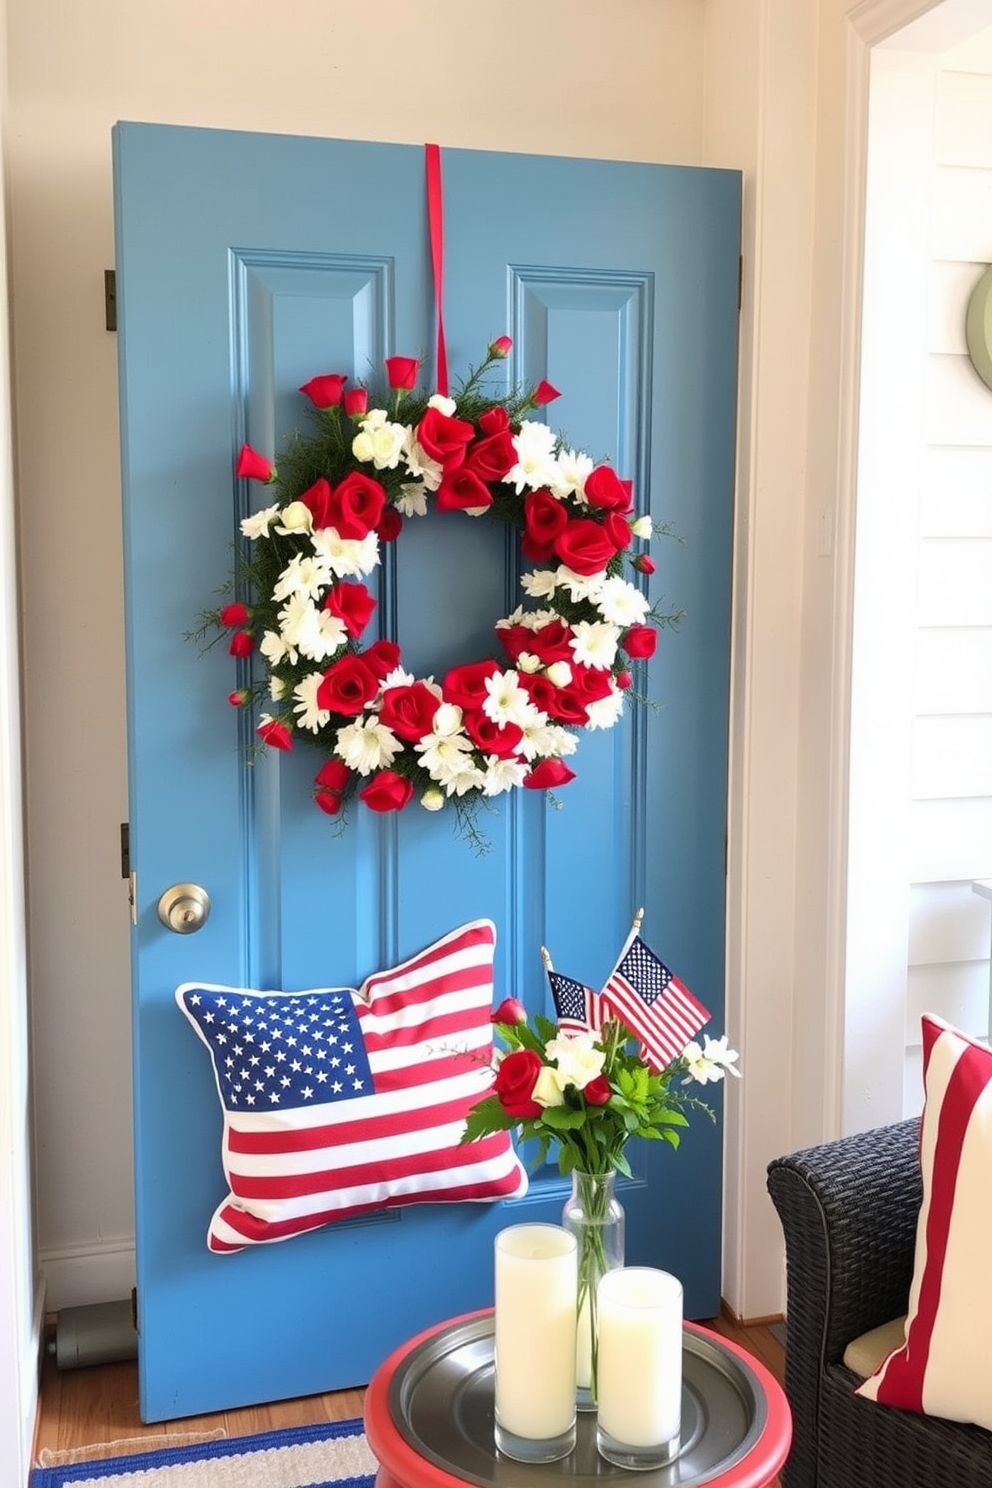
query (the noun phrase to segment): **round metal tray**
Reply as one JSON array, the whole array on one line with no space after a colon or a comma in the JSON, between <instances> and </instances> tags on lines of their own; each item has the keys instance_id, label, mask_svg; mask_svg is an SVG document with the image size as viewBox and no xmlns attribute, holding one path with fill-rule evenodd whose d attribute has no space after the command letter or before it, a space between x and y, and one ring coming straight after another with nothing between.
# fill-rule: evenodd
<instances>
[{"instance_id":1,"label":"round metal tray","mask_svg":"<svg viewBox=\"0 0 992 1488\"><path fill-rule=\"evenodd\" d=\"M595 1450L595 1412L578 1413L576 1448L565 1458L551 1464L527 1465L500 1456L494 1448L494 1368L492 1313L453 1324L431 1336L402 1359L389 1384L389 1412L396 1430L421 1457L463 1481L484 1488L550 1488L555 1480L567 1480L570 1488L600 1488L622 1479L630 1484L631 1473L605 1462ZM682 1449L676 1461L664 1468L635 1474L643 1488L695 1488L717 1477L745 1457L763 1435L766 1417L764 1390L744 1362L714 1339L685 1329L683 1339Z\"/></svg>"}]
</instances>

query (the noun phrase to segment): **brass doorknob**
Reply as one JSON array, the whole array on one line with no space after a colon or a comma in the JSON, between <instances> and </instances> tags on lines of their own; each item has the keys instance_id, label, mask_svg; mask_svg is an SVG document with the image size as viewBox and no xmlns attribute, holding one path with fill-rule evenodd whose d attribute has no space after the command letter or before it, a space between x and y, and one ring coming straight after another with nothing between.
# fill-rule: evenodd
<instances>
[{"instance_id":1,"label":"brass doorknob","mask_svg":"<svg viewBox=\"0 0 992 1488\"><path fill-rule=\"evenodd\" d=\"M158 901L158 917L166 928L178 934L191 934L200 929L209 916L211 905L207 891L198 885L190 883L178 883L165 890Z\"/></svg>"}]
</instances>

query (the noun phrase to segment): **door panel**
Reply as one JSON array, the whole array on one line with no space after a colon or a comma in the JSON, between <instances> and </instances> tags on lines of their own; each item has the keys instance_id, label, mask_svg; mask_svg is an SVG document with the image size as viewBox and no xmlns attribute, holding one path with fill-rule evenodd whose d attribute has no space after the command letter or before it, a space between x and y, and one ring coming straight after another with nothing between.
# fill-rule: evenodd
<instances>
[{"instance_id":1,"label":"door panel","mask_svg":"<svg viewBox=\"0 0 992 1488\"><path fill-rule=\"evenodd\" d=\"M687 609L680 634L665 633L641 685L659 707L633 710L615 730L583 738L560 807L520 790L479 816L491 850L480 856L452 831L449 817L411 807L395 818L354 808L342 834L309 801L318 756L266 754L246 769L247 720L224 703L236 676L223 644L200 656L184 637L225 579L240 521L257 495L231 474L242 441L273 454L306 417L298 386L318 371L375 377L386 354L423 354L434 342L421 148L125 124L114 132L124 495L131 839L138 884L133 981L139 1348L142 1416L148 1421L363 1383L390 1349L428 1324L492 1302L492 1236L508 1222L558 1218L567 1188L553 1169L537 1175L527 1198L497 1205L418 1205L225 1257L206 1252L205 1224L225 1189L219 1161L221 1120L207 1058L174 1006L174 987L189 980L288 990L359 983L466 921L487 916L497 924L496 992L551 1012L538 948L547 944L561 970L602 986L639 904L646 906L645 936L711 1010L722 1030L728 654L740 182L735 172L444 150L445 319L454 384L504 330L515 342L505 375L523 384L546 378L563 391L547 415L575 447L612 460L659 522L671 522L685 542L655 541L651 598ZM431 674L492 652L492 622L518 603L519 559L503 529L433 515L407 525L377 574L381 631L400 640L407 666ZM628 1214L628 1258L673 1269L684 1279L688 1315L709 1317L719 1308L720 1126L696 1120L678 1155L646 1143L620 1196ZM161 927L154 908L164 887L188 879L208 888L215 908L199 934L177 937Z\"/></svg>"}]
</instances>

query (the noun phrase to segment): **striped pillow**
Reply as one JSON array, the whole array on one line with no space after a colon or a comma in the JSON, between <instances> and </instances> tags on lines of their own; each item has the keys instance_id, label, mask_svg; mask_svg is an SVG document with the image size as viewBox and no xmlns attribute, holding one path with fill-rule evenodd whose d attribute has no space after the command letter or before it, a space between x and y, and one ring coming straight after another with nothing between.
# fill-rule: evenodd
<instances>
[{"instance_id":1,"label":"striped pillow","mask_svg":"<svg viewBox=\"0 0 992 1488\"><path fill-rule=\"evenodd\" d=\"M222 1161L230 1191L210 1220L207 1241L210 1251L231 1252L256 1243L283 1240L333 1221L386 1207L429 1201L494 1200L526 1193L527 1178L506 1132L460 1147L467 1111L491 1086L494 925L486 919L464 925L399 966L370 976L360 989L324 988L295 993L253 991L189 982L177 988L176 1000L210 1053L224 1117Z\"/></svg>"},{"instance_id":2,"label":"striped pillow","mask_svg":"<svg viewBox=\"0 0 992 1488\"><path fill-rule=\"evenodd\" d=\"M923 1015L925 1105L921 1125L923 1200L917 1230L915 1261L905 1340L855 1392L881 1403L992 1429L992 1391L989 1387L989 1339L992 1334L992 1287L988 1284L992 1242L992 1053L931 1015Z\"/></svg>"}]
</instances>

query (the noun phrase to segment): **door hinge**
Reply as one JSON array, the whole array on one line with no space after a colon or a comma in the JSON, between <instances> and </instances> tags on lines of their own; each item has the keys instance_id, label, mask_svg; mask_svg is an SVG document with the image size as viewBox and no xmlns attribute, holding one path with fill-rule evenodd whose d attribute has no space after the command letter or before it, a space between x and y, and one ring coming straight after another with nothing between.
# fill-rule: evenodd
<instances>
[{"instance_id":1,"label":"door hinge","mask_svg":"<svg viewBox=\"0 0 992 1488\"><path fill-rule=\"evenodd\" d=\"M116 273L114 269L105 269L104 275L105 320L107 332L117 332L117 326Z\"/></svg>"},{"instance_id":2,"label":"door hinge","mask_svg":"<svg viewBox=\"0 0 992 1488\"><path fill-rule=\"evenodd\" d=\"M120 823L121 878L129 879L131 873L130 856L129 822Z\"/></svg>"}]
</instances>

